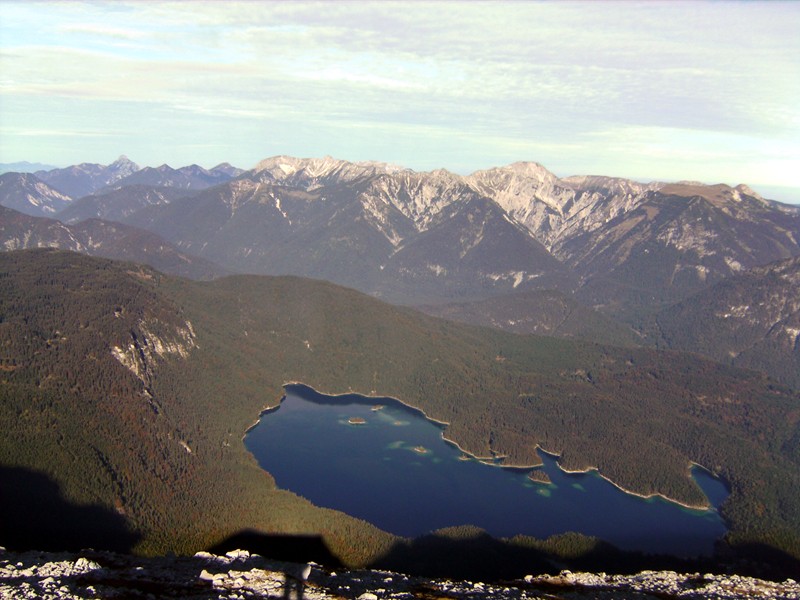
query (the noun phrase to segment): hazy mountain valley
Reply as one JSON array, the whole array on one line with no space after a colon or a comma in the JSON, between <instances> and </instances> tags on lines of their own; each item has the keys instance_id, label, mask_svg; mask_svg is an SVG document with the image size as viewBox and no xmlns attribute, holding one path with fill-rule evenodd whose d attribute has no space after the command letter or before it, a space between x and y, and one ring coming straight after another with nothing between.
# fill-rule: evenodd
<instances>
[{"instance_id":1,"label":"hazy mountain valley","mask_svg":"<svg viewBox=\"0 0 800 600\"><path fill-rule=\"evenodd\" d=\"M447 425L446 436L475 457L502 457L510 464L537 465L537 447L557 454L565 470L594 468L622 488L643 495L659 494L695 507L707 501L687 471L692 463L703 465L730 485L731 494L720 510L730 532L704 565L788 573L800 563L800 209L766 199L746 186L646 183L601 176L558 178L537 163L519 163L462 176L440 170L423 174L391 165L279 156L246 171L231 166L142 169L123 156L114 163L0 175L0 363L2 507L28 517L1 524L0 546L57 550L93 547L153 555L203 551L241 531L319 536L337 559L350 566L374 565L423 572L429 559L446 553L499 570L498 562L513 566L501 576L516 577L565 565L612 570L702 564L623 552L594 539L568 534L544 541L521 537L493 541L466 527L414 540L403 539L279 489L242 445L242 436L264 407L277 405L284 384L297 380L324 392L397 397ZM63 528L44 517L55 505L76 515Z\"/></svg>"}]
</instances>

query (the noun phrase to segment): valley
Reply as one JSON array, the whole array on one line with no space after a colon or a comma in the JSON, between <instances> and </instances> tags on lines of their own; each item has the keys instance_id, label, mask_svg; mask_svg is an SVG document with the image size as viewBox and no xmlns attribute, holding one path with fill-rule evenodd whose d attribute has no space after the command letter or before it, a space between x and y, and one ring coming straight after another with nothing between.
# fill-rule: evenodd
<instances>
[{"instance_id":1,"label":"valley","mask_svg":"<svg viewBox=\"0 0 800 600\"><path fill-rule=\"evenodd\" d=\"M0 460L9 489L23 489L34 480L56 502L98 510L120 533L113 551L195 553L242 531L321 536L334 555L350 566L416 563L427 546L288 492L258 465L241 440L258 413L282 396L285 383L299 382L330 393L399 398L447 425L446 437L473 456L503 456L509 464L540 465L539 447L559 455L558 466L569 472L593 468L619 487L642 496L661 495L690 506L705 505L706 497L690 475L691 464L701 464L730 484L731 494L718 510L728 530L713 559L751 557L781 565L800 561L800 404L797 258L800 254L800 208L764 199L746 186L647 183L604 177L558 178L536 163L520 163L463 176L441 171L421 173L383 164L278 156L245 171L230 166L141 169L123 157L113 165L83 165L31 175L0 174L0 398L2 402ZM543 565L583 556L633 565L673 560L607 550L600 539L562 533L544 542L517 533L498 533L501 555L535 554ZM0 503L28 516L0 529L8 548L50 543L46 529L33 527L47 506L14 501L13 494L0 496ZM60 536L80 549L91 511L77 512L76 527ZM431 551L475 533L457 528L432 533Z\"/></svg>"}]
</instances>

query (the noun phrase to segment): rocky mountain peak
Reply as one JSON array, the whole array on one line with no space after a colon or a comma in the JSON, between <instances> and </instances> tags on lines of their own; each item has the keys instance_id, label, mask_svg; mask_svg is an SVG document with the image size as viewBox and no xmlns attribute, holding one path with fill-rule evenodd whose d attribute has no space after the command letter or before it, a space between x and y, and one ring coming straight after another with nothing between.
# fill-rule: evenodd
<instances>
[{"instance_id":1,"label":"rocky mountain peak","mask_svg":"<svg viewBox=\"0 0 800 600\"><path fill-rule=\"evenodd\" d=\"M738 184L734 189L738 192L757 199L764 202L764 198L759 194L747 185L745 184Z\"/></svg>"},{"instance_id":2,"label":"rocky mountain peak","mask_svg":"<svg viewBox=\"0 0 800 600\"><path fill-rule=\"evenodd\" d=\"M193 175L204 175L206 176L211 175L210 171L195 163L184 167L180 169L185 173Z\"/></svg>"},{"instance_id":3,"label":"rocky mountain peak","mask_svg":"<svg viewBox=\"0 0 800 600\"><path fill-rule=\"evenodd\" d=\"M377 161L359 161L354 164L363 167L372 168L380 172L392 174L403 171L411 171L411 170L401 165Z\"/></svg>"},{"instance_id":4,"label":"rocky mountain peak","mask_svg":"<svg viewBox=\"0 0 800 600\"><path fill-rule=\"evenodd\" d=\"M253 172L257 173L268 172L275 176L276 180L285 179L300 174L307 178L316 179L326 178L338 173L343 178L353 178L365 175L384 174L391 174L410 171L404 167L383 162L375 161L365 161L353 162L332 157L328 155L321 158L300 158L284 155L279 155L262 160L254 167Z\"/></svg>"},{"instance_id":5,"label":"rocky mountain peak","mask_svg":"<svg viewBox=\"0 0 800 600\"><path fill-rule=\"evenodd\" d=\"M329 173L333 170L349 164L348 161L340 160L327 156L320 158L300 158L284 155L279 155L268 158L261 161L252 169L256 172L268 171L273 172L277 175L283 174L284 177L288 177L300 171L306 171L311 177Z\"/></svg>"},{"instance_id":6,"label":"rocky mountain peak","mask_svg":"<svg viewBox=\"0 0 800 600\"><path fill-rule=\"evenodd\" d=\"M273 157L260 161L252 171L260 179L264 181L272 181L283 184L304 187L310 191L322 185L351 182L385 172L383 163L355 163L327 156L320 158L299 158L282 155Z\"/></svg>"},{"instance_id":7,"label":"rocky mountain peak","mask_svg":"<svg viewBox=\"0 0 800 600\"><path fill-rule=\"evenodd\" d=\"M127 177L139 171L140 167L126 156L122 154L117 160L107 166L93 163L83 163L62 169L56 169L49 171L41 171L36 173L38 177L48 184L73 198L79 198L93 193L100 189Z\"/></svg>"},{"instance_id":8,"label":"rocky mountain peak","mask_svg":"<svg viewBox=\"0 0 800 600\"><path fill-rule=\"evenodd\" d=\"M566 184L580 191L598 191L602 190L610 193L635 194L642 194L648 191L657 190L666 184L659 182L642 183L632 180L618 177L614 177L593 175L583 175L581 176L572 176L561 179L561 182Z\"/></svg>"},{"instance_id":9,"label":"rocky mountain peak","mask_svg":"<svg viewBox=\"0 0 800 600\"><path fill-rule=\"evenodd\" d=\"M227 162L223 162L213 167L210 171L216 173L221 173L226 175L232 178L237 176L244 172L243 170L234 166Z\"/></svg>"},{"instance_id":10,"label":"rocky mountain peak","mask_svg":"<svg viewBox=\"0 0 800 600\"><path fill-rule=\"evenodd\" d=\"M540 163L531 161L518 161L504 168L519 176L530 178L535 178L544 181L555 177L555 175L542 165Z\"/></svg>"},{"instance_id":11,"label":"rocky mountain peak","mask_svg":"<svg viewBox=\"0 0 800 600\"><path fill-rule=\"evenodd\" d=\"M482 194L493 199L515 219L529 229L538 240L546 245L552 244L552 234L559 229L565 215L565 209L576 196L575 190L564 184L553 174L537 163L519 162L509 166L476 172L466 178L469 185Z\"/></svg>"},{"instance_id":12,"label":"rocky mountain peak","mask_svg":"<svg viewBox=\"0 0 800 600\"><path fill-rule=\"evenodd\" d=\"M124 153L118 157L116 161L115 161L108 166L113 167L132 167L138 170L139 168L137 164L131 160Z\"/></svg>"},{"instance_id":13,"label":"rocky mountain peak","mask_svg":"<svg viewBox=\"0 0 800 600\"><path fill-rule=\"evenodd\" d=\"M535 162L517 162L510 165L484 170L477 171L470 175L467 179L473 182L486 184L489 183L506 185L510 182L517 181L525 181L530 185L535 183L540 187L546 185L553 185L558 179L556 176L540 164Z\"/></svg>"},{"instance_id":14,"label":"rocky mountain peak","mask_svg":"<svg viewBox=\"0 0 800 600\"><path fill-rule=\"evenodd\" d=\"M140 170L139 165L132 161L125 155L122 154L116 161L108 165L107 169L110 175L110 179L108 183L113 183L113 182L128 176Z\"/></svg>"},{"instance_id":15,"label":"rocky mountain peak","mask_svg":"<svg viewBox=\"0 0 800 600\"><path fill-rule=\"evenodd\" d=\"M454 174L443 168L439 168L431 171L427 173L427 175L436 178L446 178L459 177Z\"/></svg>"},{"instance_id":16,"label":"rocky mountain peak","mask_svg":"<svg viewBox=\"0 0 800 600\"><path fill-rule=\"evenodd\" d=\"M427 229L432 219L444 208L456 202L471 198L476 195L476 191L468 185L462 177L443 169L421 174L410 170L405 170L390 174L385 174L373 180L362 196L378 199L382 202L393 206L413 221L416 228L421 231Z\"/></svg>"}]
</instances>

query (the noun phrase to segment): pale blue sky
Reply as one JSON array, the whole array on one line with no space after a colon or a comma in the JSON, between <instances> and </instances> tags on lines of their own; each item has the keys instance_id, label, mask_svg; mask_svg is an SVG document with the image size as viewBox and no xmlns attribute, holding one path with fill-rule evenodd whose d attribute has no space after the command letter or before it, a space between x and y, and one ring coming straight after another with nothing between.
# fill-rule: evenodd
<instances>
[{"instance_id":1,"label":"pale blue sky","mask_svg":"<svg viewBox=\"0 0 800 600\"><path fill-rule=\"evenodd\" d=\"M547 2L349 2L41 2L0 1L0 162L31 161L62 166L86 161L107 164L123 153L144 166L199 164L209 167L225 160L245 169L273 154L387 161L423 171L441 167L462 173L521 160L538 161L558 175L605 174L644 180L698 180L710 183L747 183L768 197L800 203L800 2Z\"/></svg>"}]
</instances>

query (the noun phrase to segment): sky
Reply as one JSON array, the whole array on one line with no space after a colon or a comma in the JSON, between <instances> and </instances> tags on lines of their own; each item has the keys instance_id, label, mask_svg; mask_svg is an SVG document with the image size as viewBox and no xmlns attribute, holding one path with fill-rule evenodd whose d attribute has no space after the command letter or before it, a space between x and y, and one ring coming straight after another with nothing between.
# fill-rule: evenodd
<instances>
[{"instance_id":1,"label":"sky","mask_svg":"<svg viewBox=\"0 0 800 600\"><path fill-rule=\"evenodd\" d=\"M98 1L22 2L0 0L0 163L27 161L63 166L84 162L108 164L123 153L142 166L231 163L244 169L277 154L389 162L421 171L443 168L462 174L519 161L536 161L558 175L599 174L640 180L746 183L767 197L800 204L800 2L456 2L346 2Z\"/></svg>"}]
</instances>

